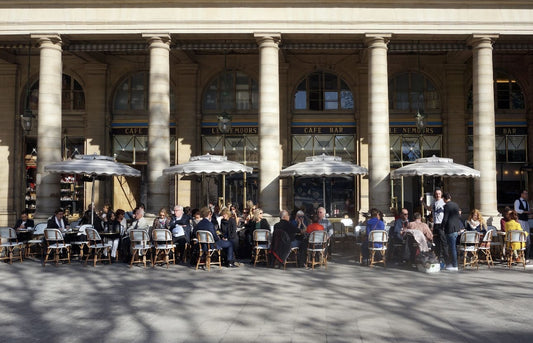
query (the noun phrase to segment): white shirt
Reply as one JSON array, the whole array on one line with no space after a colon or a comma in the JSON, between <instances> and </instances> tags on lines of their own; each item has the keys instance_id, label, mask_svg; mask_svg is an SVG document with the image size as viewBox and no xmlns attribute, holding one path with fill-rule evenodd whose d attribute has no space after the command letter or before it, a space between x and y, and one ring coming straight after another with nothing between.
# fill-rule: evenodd
<instances>
[{"instance_id":1,"label":"white shirt","mask_svg":"<svg viewBox=\"0 0 533 343\"><path fill-rule=\"evenodd\" d=\"M442 223L444 216L444 209L445 203L443 199L442 198L436 201L435 201L432 207L433 213L434 224L442 224Z\"/></svg>"}]
</instances>

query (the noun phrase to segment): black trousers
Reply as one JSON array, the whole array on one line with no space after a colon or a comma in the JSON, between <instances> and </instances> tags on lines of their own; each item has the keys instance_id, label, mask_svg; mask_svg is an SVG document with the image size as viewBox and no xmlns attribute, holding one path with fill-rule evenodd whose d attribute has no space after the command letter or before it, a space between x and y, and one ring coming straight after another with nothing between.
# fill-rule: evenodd
<instances>
[{"instance_id":1,"label":"black trousers","mask_svg":"<svg viewBox=\"0 0 533 343\"><path fill-rule=\"evenodd\" d=\"M449 262L449 252L448 248L447 237L441 224L434 224L433 231L433 241L435 244L435 252L441 261Z\"/></svg>"}]
</instances>

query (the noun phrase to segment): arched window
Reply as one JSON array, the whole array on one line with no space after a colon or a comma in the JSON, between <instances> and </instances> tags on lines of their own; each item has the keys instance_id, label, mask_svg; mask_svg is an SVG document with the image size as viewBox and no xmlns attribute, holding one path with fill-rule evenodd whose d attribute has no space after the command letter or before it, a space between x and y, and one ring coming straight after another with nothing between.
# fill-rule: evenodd
<instances>
[{"instance_id":1,"label":"arched window","mask_svg":"<svg viewBox=\"0 0 533 343\"><path fill-rule=\"evenodd\" d=\"M229 70L218 75L209 83L204 92L202 106L204 112L219 112L226 111L231 113L238 112L244 112L258 109L258 85L257 81L253 79L246 74L242 72L234 70Z\"/></svg>"},{"instance_id":2,"label":"arched window","mask_svg":"<svg viewBox=\"0 0 533 343\"><path fill-rule=\"evenodd\" d=\"M392 111L413 113L419 110L425 112L433 112L440 109L440 101L435 87L433 83L421 73L413 72L405 72L397 75L390 80L389 85L389 109Z\"/></svg>"},{"instance_id":3,"label":"arched window","mask_svg":"<svg viewBox=\"0 0 533 343\"><path fill-rule=\"evenodd\" d=\"M354 100L353 95L346 82L334 74L322 71L318 71L310 74L303 80L299 84L294 95L294 110L321 111L346 111L354 109Z\"/></svg>"},{"instance_id":4,"label":"arched window","mask_svg":"<svg viewBox=\"0 0 533 343\"><path fill-rule=\"evenodd\" d=\"M115 94L113 102L113 111L115 114L126 113L130 114L134 113L141 114L146 114L148 109L148 73L145 71L141 71L130 75L123 80L117 88Z\"/></svg>"},{"instance_id":5,"label":"arched window","mask_svg":"<svg viewBox=\"0 0 533 343\"><path fill-rule=\"evenodd\" d=\"M85 97L83 88L77 80L66 74L62 74L62 111L81 111L85 110ZM38 80L31 85L28 101L31 110L36 114L38 109L39 89L39 82Z\"/></svg>"}]
</instances>

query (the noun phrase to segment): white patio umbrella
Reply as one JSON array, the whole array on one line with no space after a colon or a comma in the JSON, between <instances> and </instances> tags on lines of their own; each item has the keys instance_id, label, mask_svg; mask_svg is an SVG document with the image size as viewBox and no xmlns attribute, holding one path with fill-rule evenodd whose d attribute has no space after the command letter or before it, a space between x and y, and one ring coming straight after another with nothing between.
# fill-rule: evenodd
<instances>
[{"instance_id":1,"label":"white patio umbrella","mask_svg":"<svg viewBox=\"0 0 533 343\"><path fill-rule=\"evenodd\" d=\"M397 169L391 173L391 178L399 178L403 176L431 176L452 177L469 178L480 177L480 171L461 164L454 163L453 159L434 156L427 158L419 158L413 163Z\"/></svg>"},{"instance_id":2,"label":"white patio umbrella","mask_svg":"<svg viewBox=\"0 0 533 343\"><path fill-rule=\"evenodd\" d=\"M93 154L95 155L76 155L74 159L57 162L52 163L44 167L44 171L55 173L64 173L85 175L91 177L92 181L91 200L91 224L93 224L94 210L94 190L95 180L97 176L131 176L138 177L142 174L140 171L124 164L117 162L111 157Z\"/></svg>"},{"instance_id":3,"label":"white patio umbrella","mask_svg":"<svg viewBox=\"0 0 533 343\"><path fill-rule=\"evenodd\" d=\"M369 171L367 169L358 165L348 162L344 162L341 157L322 154L317 156L306 157L305 162L300 162L281 170L280 177L293 177L297 176L318 177L323 177L323 204L325 207L325 177L362 175L366 175Z\"/></svg>"},{"instance_id":4,"label":"white patio umbrella","mask_svg":"<svg viewBox=\"0 0 533 343\"><path fill-rule=\"evenodd\" d=\"M253 168L234 161L228 161L226 156L215 155L205 154L207 155L192 156L188 162L172 166L163 170L163 174L169 176L180 174L185 176L192 175L201 175L202 179L206 176L224 175L236 173L252 173ZM206 199L208 203L209 193L207 190Z\"/></svg>"},{"instance_id":5,"label":"white patio umbrella","mask_svg":"<svg viewBox=\"0 0 533 343\"><path fill-rule=\"evenodd\" d=\"M452 158L445 158L434 156L427 158L419 158L413 163L397 169L391 172L391 177L395 179L412 176L435 176L446 177L469 178L473 178L480 177L480 171L461 164L454 163ZM423 182L422 185L421 192L423 197L424 195Z\"/></svg>"}]
</instances>

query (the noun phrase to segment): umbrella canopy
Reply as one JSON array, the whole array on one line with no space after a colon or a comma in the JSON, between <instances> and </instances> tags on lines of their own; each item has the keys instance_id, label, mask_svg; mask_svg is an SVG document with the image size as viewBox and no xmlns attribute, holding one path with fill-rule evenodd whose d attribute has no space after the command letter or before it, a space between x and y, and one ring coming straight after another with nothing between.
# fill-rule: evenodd
<instances>
[{"instance_id":1,"label":"umbrella canopy","mask_svg":"<svg viewBox=\"0 0 533 343\"><path fill-rule=\"evenodd\" d=\"M348 162L343 162L341 157L333 156L328 156L323 154L318 156L307 157L305 162L301 162L281 170L280 177L300 176L319 177L333 176L352 175L364 175L368 173L367 169L358 165Z\"/></svg>"},{"instance_id":2,"label":"umbrella canopy","mask_svg":"<svg viewBox=\"0 0 533 343\"><path fill-rule=\"evenodd\" d=\"M316 177L323 177L322 184L323 206L326 206L326 194L325 177L359 175L364 175L368 173L367 169L358 165L348 162L343 162L341 157L322 154L323 155L306 157L306 161L295 164L280 171L280 177L293 177L297 176Z\"/></svg>"},{"instance_id":3,"label":"umbrella canopy","mask_svg":"<svg viewBox=\"0 0 533 343\"><path fill-rule=\"evenodd\" d=\"M403 176L431 176L454 177L469 178L480 177L480 171L460 164L454 163L453 159L438 157L434 156L427 158L421 158L416 160L415 163L394 170L391 174L391 178L399 178Z\"/></svg>"},{"instance_id":4,"label":"umbrella canopy","mask_svg":"<svg viewBox=\"0 0 533 343\"><path fill-rule=\"evenodd\" d=\"M205 154L207 155L194 156L190 158L189 162L184 163L172 166L163 170L164 175L172 176L177 174L188 175L201 175L202 179L207 176L223 175L237 173L252 173L254 168L232 161L228 161L226 156L215 155ZM209 193L209 184L207 184L206 202L208 203ZM225 193L224 195L224 203L225 201Z\"/></svg>"},{"instance_id":5,"label":"umbrella canopy","mask_svg":"<svg viewBox=\"0 0 533 343\"><path fill-rule=\"evenodd\" d=\"M44 168L46 172L79 174L94 177L102 175L113 176L131 176L138 177L142 174L139 170L118 162L115 162L112 157L97 155L76 155L74 159L51 163Z\"/></svg>"},{"instance_id":6,"label":"umbrella canopy","mask_svg":"<svg viewBox=\"0 0 533 343\"><path fill-rule=\"evenodd\" d=\"M91 208L91 224L93 224L94 214L94 182L97 176L105 175L106 176L132 176L137 177L141 176L141 171L121 163L117 162L116 163L112 157L97 155L76 155L74 159L57 162L52 163L44 167L44 171L55 173L62 173L86 175L92 177Z\"/></svg>"},{"instance_id":7,"label":"umbrella canopy","mask_svg":"<svg viewBox=\"0 0 533 343\"><path fill-rule=\"evenodd\" d=\"M191 175L214 175L240 173L252 173L253 168L233 161L228 161L226 156L214 155L207 154L205 155L195 156L190 158L189 162L172 166L163 170L163 174L171 176L176 174Z\"/></svg>"}]
</instances>

